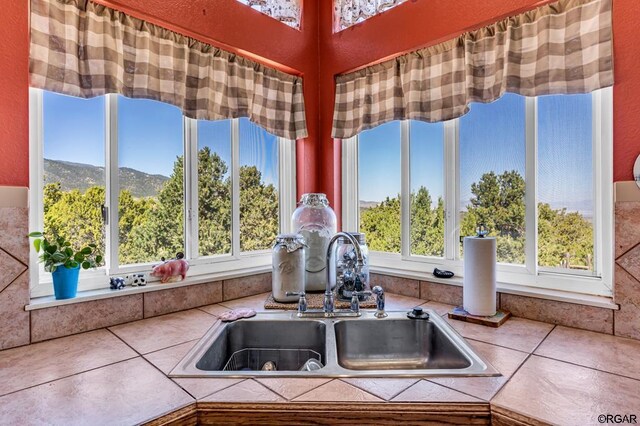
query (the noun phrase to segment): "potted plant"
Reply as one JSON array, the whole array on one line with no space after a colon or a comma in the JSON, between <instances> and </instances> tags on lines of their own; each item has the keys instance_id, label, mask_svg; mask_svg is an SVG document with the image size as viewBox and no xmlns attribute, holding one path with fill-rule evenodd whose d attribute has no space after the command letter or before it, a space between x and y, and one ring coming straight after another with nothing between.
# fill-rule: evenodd
<instances>
[{"instance_id":1,"label":"potted plant","mask_svg":"<svg viewBox=\"0 0 640 426\"><path fill-rule=\"evenodd\" d=\"M41 232L31 232L28 237L35 238L33 244L36 251L39 255L40 262L44 263L44 270L52 273L54 292L56 299L68 299L76 296L78 283L79 271L81 267L84 269L95 268L102 260L102 256L95 254L96 248L96 244L89 244L79 250L74 250L70 242L63 237L55 235L52 237L47 237Z\"/></svg>"}]
</instances>

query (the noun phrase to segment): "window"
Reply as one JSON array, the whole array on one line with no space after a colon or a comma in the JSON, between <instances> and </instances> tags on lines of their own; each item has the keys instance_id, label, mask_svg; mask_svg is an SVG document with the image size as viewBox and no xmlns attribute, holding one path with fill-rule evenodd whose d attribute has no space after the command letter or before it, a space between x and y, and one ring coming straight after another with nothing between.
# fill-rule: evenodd
<instances>
[{"instance_id":1,"label":"window","mask_svg":"<svg viewBox=\"0 0 640 426\"><path fill-rule=\"evenodd\" d=\"M459 182L460 206L459 212L461 236L476 235L476 228L480 225L484 225L492 236L496 237L497 261L503 263L523 265L525 261L525 236L526 229L524 209L525 199L525 150L526 146L525 97L507 93L498 100L489 104L473 104L470 112L459 119L459 162L460 178ZM461 243L461 258L463 256Z\"/></svg>"},{"instance_id":2,"label":"window","mask_svg":"<svg viewBox=\"0 0 640 426\"><path fill-rule=\"evenodd\" d=\"M462 274L464 255L461 242L463 236L474 235L481 224L497 239L498 282L558 289L593 294L610 295L612 259L612 93L610 88L583 95L558 95L529 98L507 93L492 104L471 104L469 113L458 119L442 123L427 123L408 120L387 123L343 142L343 228L360 229L371 243L383 235L390 246L370 243L372 267L384 271L405 270L420 275L439 267Z\"/></svg>"},{"instance_id":3,"label":"window","mask_svg":"<svg viewBox=\"0 0 640 426\"><path fill-rule=\"evenodd\" d=\"M400 122L392 122L380 126L372 131L365 131L360 135L358 148L359 160L359 206L360 216L359 231L365 233L370 250L392 253L400 253L401 237L400 220L401 216L400 177Z\"/></svg>"},{"instance_id":4,"label":"window","mask_svg":"<svg viewBox=\"0 0 640 426\"><path fill-rule=\"evenodd\" d=\"M84 290L108 287L106 275L119 275L139 271L147 271L163 257L171 258L182 251L191 264L189 276L270 267L269 249L277 234L289 226L282 216L289 217L295 207L295 143L270 134L245 118L216 121L195 120L184 117L178 108L152 100L131 99L115 94L87 100L31 89L31 183L32 191L30 228L65 234L77 245L95 242L106 260L98 269L81 272L80 288ZM32 275L32 297L52 294L50 274L41 271Z\"/></svg>"}]
</instances>

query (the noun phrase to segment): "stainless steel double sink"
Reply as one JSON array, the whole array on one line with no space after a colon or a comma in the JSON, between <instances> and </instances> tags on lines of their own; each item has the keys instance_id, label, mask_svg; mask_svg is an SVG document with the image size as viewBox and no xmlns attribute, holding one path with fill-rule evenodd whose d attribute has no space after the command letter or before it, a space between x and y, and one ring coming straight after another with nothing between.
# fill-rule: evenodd
<instances>
[{"instance_id":1,"label":"stainless steel double sink","mask_svg":"<svg viewBox=\"0 0 640 426\"><path fill-rule=\"evenodd\" d=\"M365 311L359 318L339 318L303 319L290 312L258 313L255 317L228 323L217 322L172 371L170 377L386 377L499 376L499 372L471 348L465 340L435 312L426 309L430 319L408 319L406 311L390 312L387 318L375 318L372 312ZM299 370L310 357L320 361L322 368L309 371ZM262 367L271 362L276 371L261 371Z\"/></svg>"}]
</instances>

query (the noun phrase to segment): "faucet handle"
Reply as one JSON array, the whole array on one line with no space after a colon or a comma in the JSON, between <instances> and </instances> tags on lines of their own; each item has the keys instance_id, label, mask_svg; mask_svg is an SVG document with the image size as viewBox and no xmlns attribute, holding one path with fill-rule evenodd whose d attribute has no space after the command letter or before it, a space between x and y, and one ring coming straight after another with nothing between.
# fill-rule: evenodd
<instances>
[{"instance_id":1,"label":"faucet handle","mask_svg":"<svg viewBox=\"0 0 640 426\"><path fill-rule=\"evenodd\" d=\"M350 308L353 312L358 313L359 313L360 309L359 302L359 296L370 296L373 294L369 291L354 291L353 290L350 304Z\"/></svg>"},{"instance_id":2,"label":"faucet handle","mask_svg":"<svg viewBox=\"0 0 640 426\"><path fill-rule=\"evenodd\" d=\"M385 299L384 292L383 288L379 286L374 286L371 292L376 295L376 307L377 309L374 315L377 318L383 318L387 317L387 313L385 311Z\"/></svg>"},{"instance_id":3,"label":"faucet handle","mask_svg":"<svg viewBox=\"0 0 640 426\"><path fill-rule=\"evenodd\" d=\"M299 296L298 305L298 313L300 314L306 312L307 308L307 305L306 294L303 290L302 292L286 292L287 297L288 296Z\"/></svg>"}]
</instances>

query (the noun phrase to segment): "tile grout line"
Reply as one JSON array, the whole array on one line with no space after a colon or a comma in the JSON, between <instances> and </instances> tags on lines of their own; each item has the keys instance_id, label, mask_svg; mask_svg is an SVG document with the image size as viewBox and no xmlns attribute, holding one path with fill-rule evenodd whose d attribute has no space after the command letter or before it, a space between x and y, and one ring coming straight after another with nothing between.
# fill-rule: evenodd
<instances>
[{"instance_id":1,"label":"tile grout line","mask_svg":"<svg viewBox=\"0 0 640 426\"><path fill-rule=\"evenodd\" d=\"M620 267L623 271L629 275L632 279L638 283L640 283L640 280L632 273L626 268L622 265L616 261L615 264L616 265ZM615 283L614 284L615 286Z\"/></svg>"},{"instance_id":2,"label":"tile grout line","mask_svg":"<svg viewBox=\"0 0 640 426\"><path fill-rule=\"evenodd\" d=\"M279 393L279 392L265 384L261 382L255 377L252 378L252 379L273 392L280 396L284 399L288 401L291 401L292 399L298 397L296 396L292 397L294 398L289 398ZM270 377L264 377L268 379Z\"/></svg>"},{"instance_id":3,"label":"tile grout line","mask_svg":"<svg viewBox=\"0 0 640 426\"><path fill-rule=\"evenodd\" d=\"M189 392L177 383L170 378L161 370L154 364L149 361L141 354L132 347L125 341L110 330L109 331L127 346L135 352L139 354L139 358L147 364L159 372L163 377L171 382L177 386L181 389L194 400L192 403L197 402L197 399Z\"/></svg>"},{"instance_id":4,"label":"tile grout line","mask_svg":"<svg viewBox=\"0 0 640 426\"><path fill-rule=\"evenodd\" d=\"M538 344L532 351L532 352L528 354L520 365L516 369L509 378L505 382L496 392L489 401L490 405L492 400L496 397L515 376L518 372L526 363L533 355L536 350L544 343L549 336L558 326L554 324L552 328Z\"/></svg>"},{"instance_id":5,"label":"tile grout line","mask_svg":"<svg viewBox=\"0 0 640 426\"><path fill-rule=\"evenodd\" d=\"M3 293L3 292L17 281L18 281L23 274L28 273L28 268L26 268L17 275L1 290L0 289L0 294ZM28 278L27 276L27 280L28 282Z\"/></svg>"},{"instance_id":6,"label":"tile grout line","mask_svg":"<svg viewBox=\"0 0 640 426\"><path fill-rule=\"evenodd\" d=\"M521 349L517 349L510 347L493 343L487 342L480 340L472 338L465 337L463 336L465 340L469 340L473 342L476 342L490 345L505 349L506 349L522 353L527 355L532 353L534 352L529 352ZM546 334L545 336L543 339L546 339ZM537 347L533 349L534 350L538 348Z\"/></svg>"},{"instance_id":7,"label":"tile grout line","mask_svg":"<svg viewBox=\"0 0 640 426\"><path fill-rule=\"evenodd\" d=\"M195 342L199 341L202 338L198 338L196 339L188 340L188 341L171 345L164 348L159 349L151 351L151 352L144 353L140 353L141 356L146 357L146 355L149 355L154 354L158 352L177 347L178 346L188 343L194 342L195 346Z\"/></svg>"},{"instance_id":8,"label":"tile grout line","mask_svg":"<svg viewBox=\"0 0 640 426\"><path fill-rule=\"evenodd\" d=\"M635 249L636 247L640 246L640 242L638 242L632 246L628 249L626 250L614 259L614 263L616 264L618 263L617 261L623 257L631 251Z\"/></svg>"},{"instance_id":9,"label":"tile grout line","mask_svg":"<svg viewBox=\"0 0 640 426\"><path fill-rule=\"evenodd\" d=\"M214 395L233 386L238 385L252 379L248 378L246 379L241 379L239 382L231 384L227 386L217 390L211 393L206 395L199 399L195 398L197 402Z\"/></svg>"},{"instance_id":10,"label":"tile grout line","mask_svg":"<svg viewBox=\"0 0 640 426\"><path fill-rule=\"evenodd\" d=\"M138 354L143 357L147 355L178 346L186 343L193 342L200 340L204 335L198 338L189 340L171 345L163 348L156 349L152 351L144 353L136 349L113 331L108 328L106 329Z\"/></svg>"},{"instance_id":11,"label":"tile grout line","mask_svg":"<svg viewBox=\"0 0 640 426\"><path fill-rule=\"evenodd\" d=\"M105 329L132 350L140 356L141 356L142 358L143 354L134 348L118 335L109 328L107 328Z\"/></svg>"},{"instance_id":12,"label":"tile grout line","mask_svg":"<svg viewBox=\"0 0 640 426\"><path fill-rule=\"evenodd\" d=\"M401 390L394 394L385 401L387 402L391 402L392 399L398 396L402 393L406 391L410 388L417 384L420 380L422 380L421 378L417 378L417 380L413 383L407 387Z\"/></svg>"},{"instance_id":13,"label":"tile grout line","mask_svg":"<svg viewBox=\"0 0 640 426\"><path fill-rule=\"evenodd\" d=\"M0 399L10 395L26 390L65 379L76 376L110 366L139 358L143 358L139 355L135 355L130 357L98 366L74 373L63 376L40 383L34 384L21 389L9 392L5 394L0 394Z\"/></svg>"},{"instance_id":14,"label":"tile grout line","mask_svg":"<svg viewBox=\"0 0 640 426\"><path fill-rule=\"evenodd\" d=\"M532 355L542 358L550 360L564 363L579 367L585 368L591 370L613 375L619 377L637 381L640 381L640 378L636 378L613 372L599 369L597 368L584 365L573 362L560 359L552 357L551 356L532 353Z\"/></svg>"},{"instance_id":15,"label":"tile grout line","mask_svg":"<svg viewBox=\"0 0 640 426\"><path fill-rule=\"evenodd\" d=\"M350 383L346 382L341 378L337 378L335 379L345 384L356 388L372 396L381 400L386 403L388 401L387 400L374 394L369 391L363 389Z\"/></svg>"},{"instance_id":16,"label":"tile grout line","mask_svg":"<svg viewBox=\"0 0 640 426\"><path fill-rule=\"evenodd\" d=\"M460 393L478 400L481 402L489 404L489 400L484 400L486 399L471 394L465 391L459 390L454 388L450 386L435 382L432 381L432 379L424 378L420 380L423 380L437 386L440 386L447 389L452 390L458 393ZM476 377L467 377L470 378L482 378L482 376L478 376ZM449 401L449 403L452 403L459 402L461 401ZM465 378L463 377L458 377L461 378Z\"/></svg>"},{"instance_id":17,"label":"tile grout line","mask_svg":"<svg viewBox=\"0 0 640 426\"><path fill-rule=\"evenodd\" d=\"M308 394L309 393L314 391L334 381L335 380L340 380L336 378L330 378L330 380L321 385L314 389L311 389L291 399L292 402L296 399Z\"/></svg>"},{"instance_id":18,"label":"tile grout line","mask_svg":"<svg viewBox=\"0 0 640 426\"><path fill-rule=\"evenodd\" d=\"M200 307L192 308L201 311L210 315L214 317L219 318L219 316L211 313L203 309L202 308L206 306L217 305L223 306L218 303L220 302L212 304L211 304L199 306Z\"/></svg>"},{"instance_id":19,"label":"tile grout line","mask_svg":"<svg viewBox=\"0 0 640 426\"><path fill-rule=\"evenodd\" d=\"M344 378L339 378L339 380L360 390L371 394L381 399L385 402L388 402L388 399L382 397L374 394L373 393L354 383L350 383L343 379L359 379L356 377L342 377ZM409 387L413 386L414 383L402 390L398 393L398 394L402 392L408 388ZM369 379L365 377L364 377L361 379ZM393 397L397 396L397 394L393 396ZM373 378L376 379L378 378Z\"/></svg>"},{"instance_id":20,"label":"tile grout line","mask_svg":"<svg viewBox=\"0 0 640 426\"><path fill-rule=\"evenodd\" d=\"M29 267L29 265L24 263L24 262L19 259L9 251L3 247L0 247L0 251L1 250L7 254L9 256L24 266L28 269ZM31 249L31 244L28 244L29 250Z\"/></svg>"}]
</instances>

